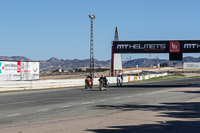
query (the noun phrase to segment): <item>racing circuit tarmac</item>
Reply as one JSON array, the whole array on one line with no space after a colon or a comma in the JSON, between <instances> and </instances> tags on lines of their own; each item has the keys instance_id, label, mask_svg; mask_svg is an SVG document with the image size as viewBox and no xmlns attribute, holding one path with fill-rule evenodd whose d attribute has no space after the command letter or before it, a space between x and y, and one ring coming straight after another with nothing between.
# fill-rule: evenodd
<instances>
[{"instance_id":1,"label":"racing circuit tarmac","mask_svg":"<svg viewBox=\"0 0 200 133\"><path fill-rule=\"evenodd\" d=\"M0 93L0 133L55 133L72 132L76 133L80 132L101 133L115 132L116 133L135 133L152 132L156 133L161 132L169 132L184 133L189 132L200 131L200 117L199 113L200 109L200 95L199 97L200 84L199 79L185 79L183 80L153 82L142 82L125 84L121 87L117 87L114 85L110 86L107 91L99 91L98 87L93 87L95 88L85 90L84 87L72 88L66 88L50 90L41 90L18 92Z\"/></svg>"}]
</instances>

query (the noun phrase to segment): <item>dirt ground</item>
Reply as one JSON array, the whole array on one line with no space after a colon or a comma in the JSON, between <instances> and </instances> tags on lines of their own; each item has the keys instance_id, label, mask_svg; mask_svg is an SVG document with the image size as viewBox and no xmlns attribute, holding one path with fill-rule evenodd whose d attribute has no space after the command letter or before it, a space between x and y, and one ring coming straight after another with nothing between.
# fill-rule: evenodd
<instances>
[{"instance_id":1,"label":"dirt ground","mask_svg":"<svg viewBox=\"0 0 200 133\"><path fill-rule=\"evenodd\" d=\"M186 74L186 77L189 76L193 75L196 76L200 75L199 73L195 73L195 72L200 70L195 69L185 70L187 69L172 69L158 70L158 68L124 68L122 72L121 73L128 71L139 70L155 70L155 69L159 72L171 72L169 73L176 72L180 72L185 71L185 72L189 71L192 72L190 71L194 72L190 74L184 73L185 76ZM86 72L82 73L78 72L80 73L76 73L69 75L65 75L61 73L59 75L57 74L53 74L50 76L40 76L40 80L58 79L76 79L85 78L87 74L88 76L89 72L88 73ZM110 76L110 71L106 71L102 72L96 72L95 75L96 78L100 77L101 75ZM115 74L117 75L120 72L118 71L117 70ZM134 72L136 73L130 73L132 74L136 74L139 72Z\"/></svg>"}]
</instances>

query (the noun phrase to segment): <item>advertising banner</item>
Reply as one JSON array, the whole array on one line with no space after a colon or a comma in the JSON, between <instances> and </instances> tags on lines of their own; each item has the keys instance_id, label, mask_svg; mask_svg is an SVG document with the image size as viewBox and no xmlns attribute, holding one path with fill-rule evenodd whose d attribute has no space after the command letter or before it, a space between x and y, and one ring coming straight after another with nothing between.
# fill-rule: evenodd
<instances>
[{"instance_id":1,"label":"advertising banner","mask_svg":"<svg viewBox=\"0 0 200 133\"><path fill-rule=\"evenodd\" d=\"M39 62L21 62L21 68L22 76L22 80L35 80L39 79Z\"/></svg>"},{"instance_id":2,"label":"advertising banner","mask_svg":"<svg viewBox=\"0 0 200 133\"><path fill-rule=\"evenodd\" d=\"M113 52L116 53L200 53L200 40L182 40L178 41L113 41Z\"/></svg>"},{"instance_id":3,"label":"advertising banner","mask_svg":"<svg viewBox=\"0 0 200 133\"><path fill-rule=\"evenodd\" d=\"M16 62L6 61L0 61L0 73L3 74L9 73L16 74L20 73L20 62Z\"/></svg>"},{"instance_id":4,"label":"advertising banner","mask_svg":"<svg viewBox=\"0 0 200 133\"><path fill-rule=\"evenodd\" d=\"M185 69L200 69L200 63L198 62L184 62L184 66L183 64L184 68Z\"/></svg>"},{"instance_id":5,"label":"advertising banner","mask_svg":"<svg viewBox=\"0 0 200 133\"><path fill-rule=\"evenodd\" d=\"M169 42L167 41L114 41L113 44L113 49L114 53L168 53L169 51Z\"/></svg>"},{"instance_id":6,"label":"advertising banner","mask_svg":"<svg viewBox=\"0 0 200 133\"><path fill-rule=\"evenodd\" d=\"M39 62L28 62L12 61L0 61L0 80L38 80L39 78Z\"/></svg>"},{"instance_id":7,"label":"advertising banner","mask_svg":"<svg viewBox=\"0 0 200 133\"><path fill-rule=\"evenodd\" d=\"M20 76L21 72L20 67L20 62L14 61L0 61L0 80L20 80Z\"/></svg>"},{"instance_id":8,"label":"advertising banner","mask_svg":"<svg viewBox=\"0 0 200 133\"><path fill-rule=\"evenodd\" d=\"M173 53L180 53L180 42L176 41L170 41L170 51L168 52Z\"/></svg>"},{"instance_id":9,"label":"advertising banner","mask_svg":"<svg viewBox=\"0 0 200 133\"><path fill-rule=\"evenodd\" d=\"M200 53L200 40L194 40L192 41L180 41L181 48L181 52L184 53Z\"/></svg>"},{"instance_id":10,"label":"advertising banner","mask_svg":"<svg viewBox=\"0 0 200 133\"><path fill-rule=\"evenodd\" d=\"M183 53L200 53L200 40L168 40L164 41L113 41L112 49L111 64L111 75L114 76L114 72L115 68L114 67L116 63L115 62L114 56L115 54L126 53L168 53L169 55L169 59L174 61L177 60L182 60L183 58Z\"/></svg>"}]
</instances>

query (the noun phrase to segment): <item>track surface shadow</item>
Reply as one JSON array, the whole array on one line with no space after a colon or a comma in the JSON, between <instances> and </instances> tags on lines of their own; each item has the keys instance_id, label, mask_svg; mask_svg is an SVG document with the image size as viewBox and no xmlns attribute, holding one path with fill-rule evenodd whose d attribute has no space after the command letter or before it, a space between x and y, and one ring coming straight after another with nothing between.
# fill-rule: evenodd
<instances>
[{"instance_id":1,"label":"track surface shadow","mask_svg":"<svg viewBox=\"0 0 200 133\"><path fill-rule=\"evenodd\" d=\"M91 131L95 133L199 133L200 131L200 121L191 121L193 122L185 121L171 121L166 124L162 124L162 122L159 123L161 124L148 124L136 126L132 125L122 126L113 126L107 128L109 129L100 129L88 130L86 131Z\"/></svg>"},{"instance_id":2,"label":"track surface shadow","mask_svg":"<svg viewBox=\"0 0 200 133\"><path fill-rule=\"evenodd\" d=\"M163 122L159 122L159 124L152 124L136 125L116 126L108 127L105 129L96 129L86 130L88 131L92 131L95 133L196 133L200 132L200 120L194 121L186 121L189 118L196 118L196 119L200 118L200 104L199 102L195 102L183 103L179 102L181 103L163 103L159 105L132 105L128 104L120 105L99 105L94 107L97 109L117 110L128 111L140 110L143 111L153 111L158 112L156 111L161 111L159 116L155 116L158 117L181 118L186 120L184 121L168 121L164 123Z\"/></svg>"}]
</instances>

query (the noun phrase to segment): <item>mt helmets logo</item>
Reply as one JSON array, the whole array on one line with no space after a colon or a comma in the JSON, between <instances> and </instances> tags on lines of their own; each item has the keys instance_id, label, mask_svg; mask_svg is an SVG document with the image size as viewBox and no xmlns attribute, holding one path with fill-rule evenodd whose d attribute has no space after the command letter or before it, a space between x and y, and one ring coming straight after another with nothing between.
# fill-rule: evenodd
<instances>
[{"instance_id":1,"label":"mt helmets logo","mask_svg":"<svg viewBox=\"0 0 200 133\"><path fill-rule=\"evenodd\" d=\"M180 51L180 42L176 41L170 41L170 53L179 53Z\"/></svg>"}]
</instances>

